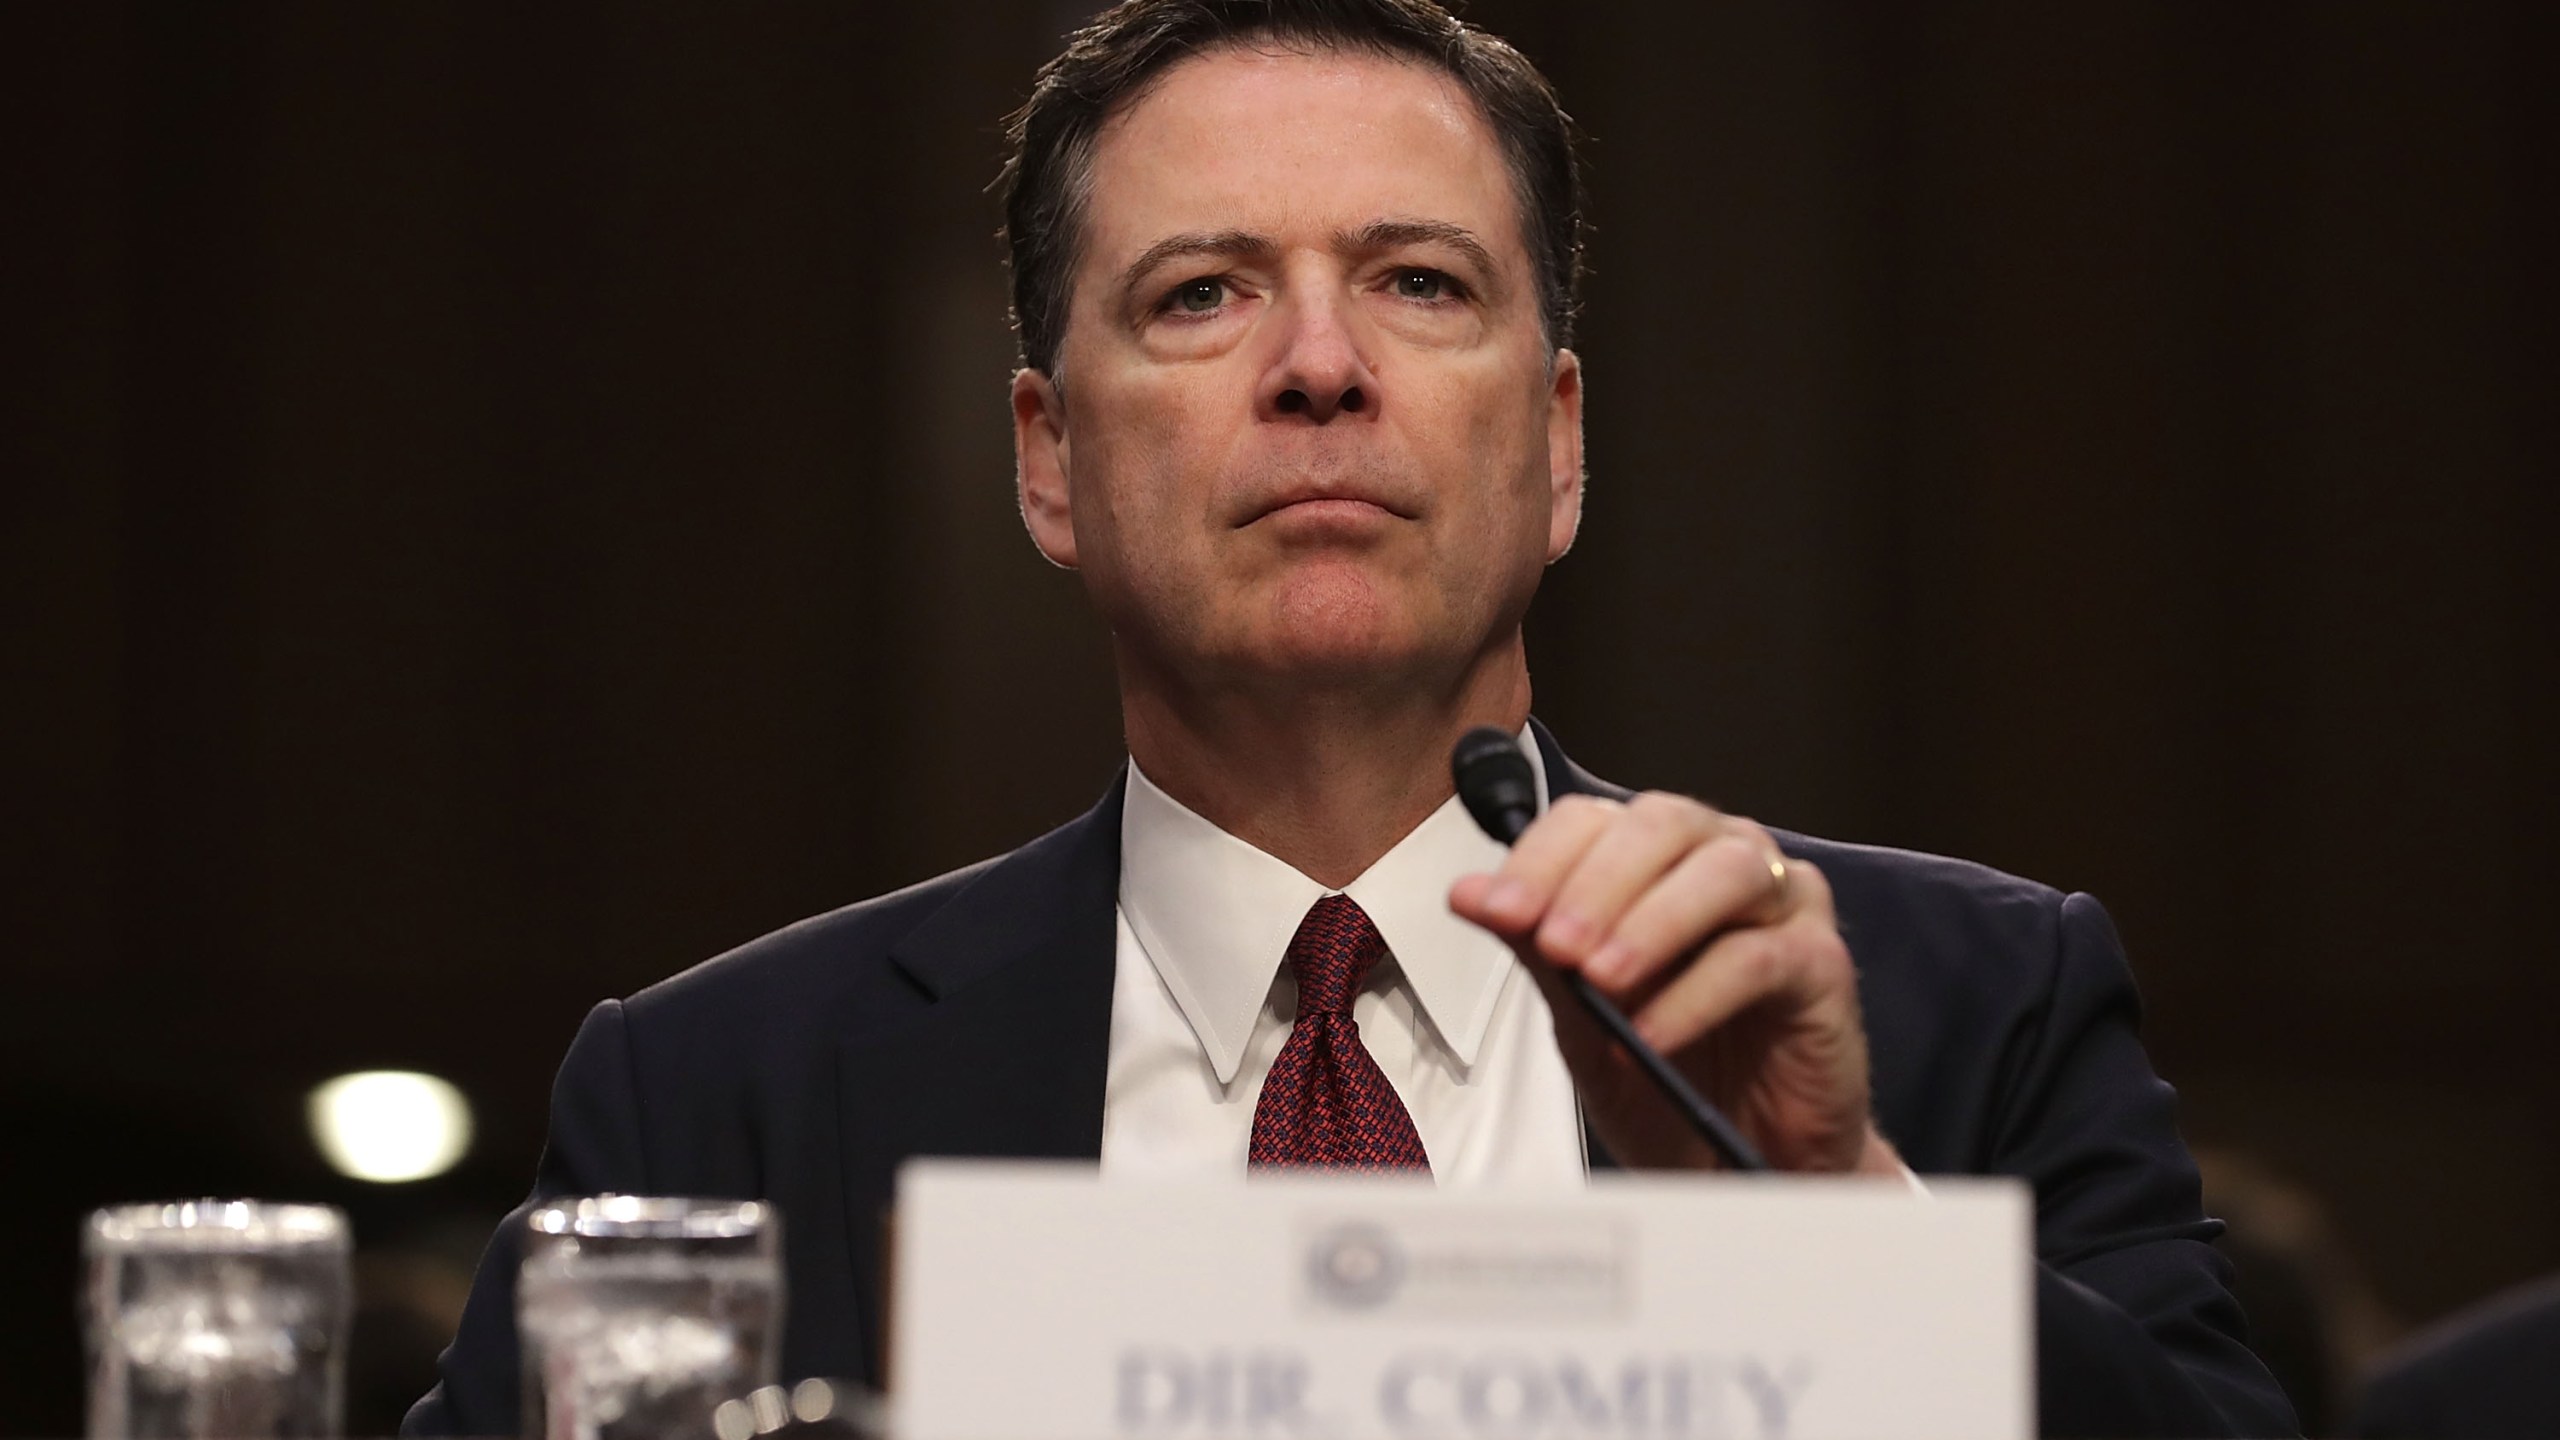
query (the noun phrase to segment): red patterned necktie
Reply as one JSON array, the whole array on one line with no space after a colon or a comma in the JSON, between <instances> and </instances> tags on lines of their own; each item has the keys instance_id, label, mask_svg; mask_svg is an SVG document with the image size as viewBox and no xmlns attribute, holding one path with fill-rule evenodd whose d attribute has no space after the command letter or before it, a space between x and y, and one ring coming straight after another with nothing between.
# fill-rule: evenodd
<instances>
[{"instance_id":1,"label":"red patterned necktie","mask_svg":"<svg viewBox=\"0 0 2560 1440\"><path fill-rule=\"evenodd\" d=\"M1312 1165L1363 1170L1428 1169L1429 1162L1409 1112L1361 1041L1351 1010L1353 1001L1386 949L1382 935L1358 904L1345 895L1328 895L1312 906L1289 945L1286 960L1297 981L1297 1018L1265 1080L1257 1104L1248 1152L1252 1165Z\"/></svg>"}]
</instances>

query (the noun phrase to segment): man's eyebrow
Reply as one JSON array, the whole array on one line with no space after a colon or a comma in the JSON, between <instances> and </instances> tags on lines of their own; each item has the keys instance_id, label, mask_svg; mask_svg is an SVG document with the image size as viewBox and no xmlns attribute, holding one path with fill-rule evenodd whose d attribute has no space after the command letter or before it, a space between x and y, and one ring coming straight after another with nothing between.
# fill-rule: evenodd
<instances>
[{"instance_id":1,"label":"man's eyebrow","mask_svg":"<svg viewBox=\"0 0 2560 1440\"><path fill-rule=\"evenodd\" d=\"M1490 250L1472 231L1451 222L1423 219L1381 218L1352 230L1337 232L1333 242L1343 253L1368 254L1414 244L1439 244L1458 251L1488 280L1499 276Z\"/></svg>"},{"instance_id":2,"label":"man's eyebrow","mask_svg":"<svg viewBox=\"0 0 2560 1440\"><path fill-rule=\"evenodd\" d=\"M1150 245L1124 270L1121 283L1124 291L1134 290L1145 277L1160 266L1177 259L1212 256L1225 258L1236 257L1265 258L1276 253L1279 247L1268 237L1241 230L1230 229L1222 231L1185 232L1169 236Z\"/></svg>"}]
</instances>

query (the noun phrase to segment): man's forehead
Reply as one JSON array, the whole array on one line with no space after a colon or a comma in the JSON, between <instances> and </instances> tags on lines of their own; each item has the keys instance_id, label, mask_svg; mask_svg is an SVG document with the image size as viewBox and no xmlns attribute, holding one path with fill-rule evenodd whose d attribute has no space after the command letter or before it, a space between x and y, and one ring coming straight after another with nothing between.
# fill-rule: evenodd
<instances>
[{"instance_id":1,"label":"man's forehead","mask_svg":"<svg viewBox=\"0 0 2560 1440\"><path fill-rule=\"evenodd\" d=\"M1366 51L1230 45L1175 64L1097 133L1086 208L1087 260L1112 266L1173 230L1224 227L1266 229L1282 219L1321 232L1359 226L1387 213L1426 214L1475 230L1497 251L1524 256L1515 195L1499 144L1471 97L1453 78L1428 65Z\"/></svg>"}]
</instances>

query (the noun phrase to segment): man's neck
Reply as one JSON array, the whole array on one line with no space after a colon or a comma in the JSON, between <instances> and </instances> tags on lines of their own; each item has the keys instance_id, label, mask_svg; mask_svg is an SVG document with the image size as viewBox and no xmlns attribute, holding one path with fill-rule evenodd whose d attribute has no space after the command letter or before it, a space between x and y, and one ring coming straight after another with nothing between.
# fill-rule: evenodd
<instances>
[{"instance_id":1,"label":"man's neck","mask_svg":"<svg viewBox=\"0 0 2560 1440\"><path fill-rule=\"evenodd\" d=\"M1518 731L1528 716L1530 688L1517 632L1450 686L1380 686L1296 691L1280 699L1256 690L1205 695L1150 683L1123 664L1122 709L1131 755L1148 779L1191 810L1329 888L1347 885L1439 807L1453 793L1447 758L1457 737L1478 724Z\"/></svg>"}]
</instances>

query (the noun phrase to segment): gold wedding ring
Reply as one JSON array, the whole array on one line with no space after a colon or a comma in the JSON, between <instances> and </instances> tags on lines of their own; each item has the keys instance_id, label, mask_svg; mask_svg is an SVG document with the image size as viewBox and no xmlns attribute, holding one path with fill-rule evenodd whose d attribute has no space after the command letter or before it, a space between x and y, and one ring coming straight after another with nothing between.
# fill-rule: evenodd
<instances>
[{"instance_id":1,"label":"gold wedding ring","mask_svg":"<svg viewBox=\"0 0 2560 1440\"><path fill-rule=\"evenodd\" d=\"M1782 915L1787 909L1790 891L1790 871L1788 863L1782 854L1773 854L1767 861L1773 889L1772 907Z\"/></svg>"}]
</instances>

